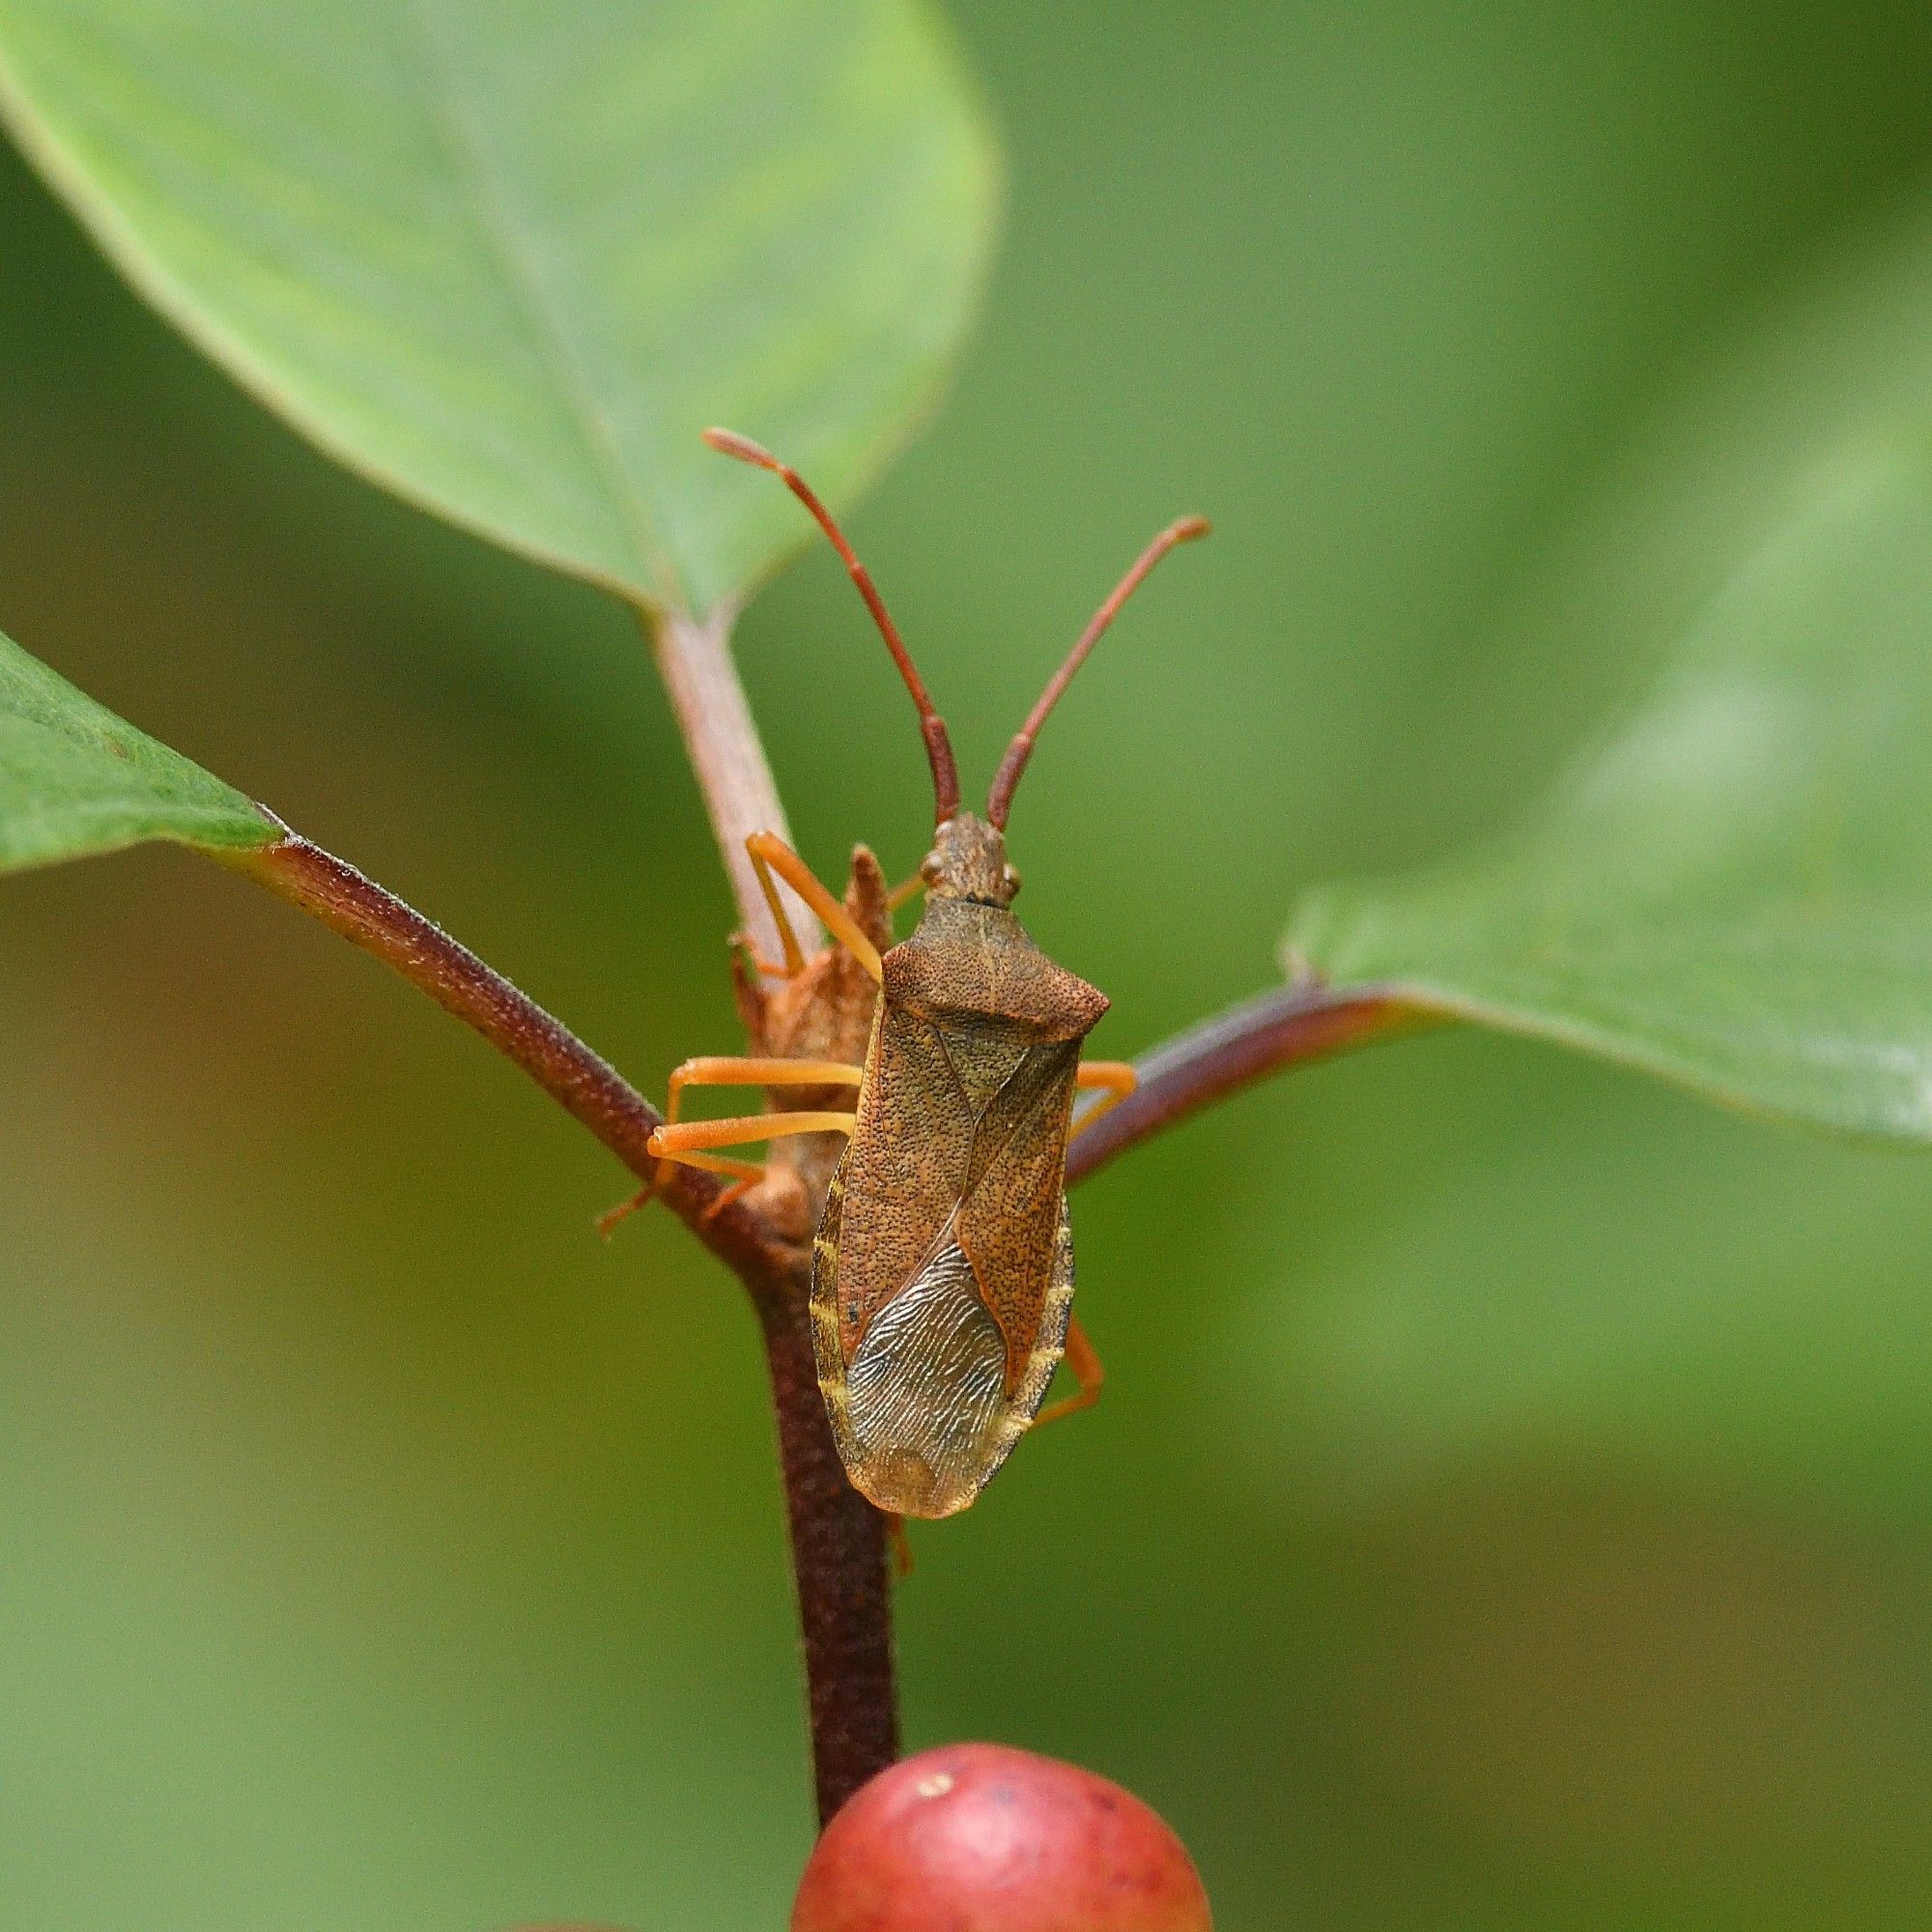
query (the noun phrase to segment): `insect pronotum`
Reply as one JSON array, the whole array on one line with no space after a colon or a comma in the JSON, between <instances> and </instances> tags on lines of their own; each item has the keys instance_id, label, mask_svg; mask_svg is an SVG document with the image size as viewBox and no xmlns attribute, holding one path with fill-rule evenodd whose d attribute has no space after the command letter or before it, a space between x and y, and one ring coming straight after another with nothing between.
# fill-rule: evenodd
<instances>
[{"instance_id":1,"label":"insect pronotum","mask_svg":"<svg viewBox=\"0 0 1932 1932\"><path fill-rule=\"evenodd\" d=\"M1004 834L1013 794L1044 720L1126 598L1170 549L1208 531L1198 517L1175 523L1148 547L1090 622L1010 743L991 784L983 817L964 810L948 731L878 592L824 505L799 475L758 445L730 432L706 431L712 448L780 475L826 532L860 590L917 707L933 781L936 827L932 848L904 895L924 887L924 911L913 935L894 946L876 865L861 850L845 902L834 896L781 839L760 832L746 842L783 941L783 962L758 965L780 998L810 972L773 880L781 877L818 916L863 973L850 1058L709 1058L686 1062L672 1076L668 1122L650 1140L653 1154L724 1172L750 1188L767 1170L714 1150L792 1135L844 1135L814 1240L810 1316L820 1383L838 1448L852 1483L885 1512L941 1518L970 1505L1029 1426L1096 1400L1101 1365L1070 1311L1075 1271L1064 1184L1067 1140L1133 1089L1133 1070L1122 1063L1081 1062L1082 1042L1109 1007L1103 993L1045 956L1009 908L1021 881L1007 858ZM784 1110L732 1120L679 1122L681 1094L696 1084L771 1086ZM1041 1402L1064 1354L1081 1391L1042 1411ZM1075 1090L1100 1089L1100 1098L1073 1122Z\"/></svg>"}]
</instances>

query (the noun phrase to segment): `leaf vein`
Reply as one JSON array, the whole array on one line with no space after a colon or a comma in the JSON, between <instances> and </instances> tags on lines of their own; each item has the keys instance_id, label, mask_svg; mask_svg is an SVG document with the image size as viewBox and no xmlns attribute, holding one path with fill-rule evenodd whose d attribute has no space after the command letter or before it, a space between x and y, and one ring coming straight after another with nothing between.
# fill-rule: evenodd
<instances>
[{"instance_id":1,"label":"leaf vein","mask_svg":"<svg viewBox=\"0 0 1932 1932\"><path fill-rule=\"evenodd\" d=\"M449 52L440 0L417 0L412 12L432 119L467 201L477 231L502 271L507 285L557 384L565 407L563 413L611 494L646 575L656 582L663 601L681 607L683 599L676 572L653 533L651 511L636 476L624 463L608 402L600 395L538 266L537 251L506 198L481 119L463 96Z\"/></svg>"}]
</instances>

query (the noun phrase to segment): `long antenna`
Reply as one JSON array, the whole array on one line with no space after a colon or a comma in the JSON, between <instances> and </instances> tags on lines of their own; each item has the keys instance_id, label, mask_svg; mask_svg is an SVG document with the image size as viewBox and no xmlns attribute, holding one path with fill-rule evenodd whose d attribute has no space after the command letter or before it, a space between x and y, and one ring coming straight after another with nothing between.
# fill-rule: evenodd
<instances>
[{"instance_id":1,"label":"long antenna","mask_svg":"<svg viewBox=\"0 0 1932 1932\"><path fill-rule=\"evenodd\" d=\"M1211 526L1206 518L1190 517L1172 524L1146 548L1094 615L1050 681L1005 753L988 793L987 819L997 829L1005 831L1013 793L1032 754L1037 732L1081 666L1127 599L1156 565L1174 547L1206 535Z\"/></svg>"},{"instance_id":2,"label":"long antenna","mask_svg":"<svg viewBox=\"0 0 1932 1932\"><path fill-rule=\"evenodd\" d=\"M727 429L707 428L701 438L712 449L780 476L819 525L841 558L871 613L917 707L934 785L936 821L943 824L957 813L961 800L956 765L944 721L937 712L926 688L865 565L856 556L829 511L800 475L759 444Z\"/></svg>"}]
</instances>

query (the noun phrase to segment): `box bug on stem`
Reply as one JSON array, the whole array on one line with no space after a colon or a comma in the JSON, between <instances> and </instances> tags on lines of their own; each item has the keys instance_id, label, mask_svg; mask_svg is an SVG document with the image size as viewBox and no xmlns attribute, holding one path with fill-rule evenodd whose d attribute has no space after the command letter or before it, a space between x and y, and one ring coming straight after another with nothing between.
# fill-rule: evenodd
<instances>
[{"instance_id":1,"label":"box bug on stem","mask_svg":"<svg viewBox=\"0 0 1932 1932\"><path fill-rule=\"evenodd\" d=\"M1082 1043L1109 1006L1103 993L1046 957L1009 909L1020 883L1004 842L1012 797L1044 721L1125 600L1166 553L1208 529L1198 517L1174 523L1148 547L1090 622L1010 743L992 781L983 817L964 810L949 732L875 586L825 506L797 473L749 439L711 429L711 447L781 476L824 530L861 592L917 707L934 786L934 841L916 880L893 895L862 847L842 901L775 835L755 832L746 843L782 937L783 961L753 963L770 987L740 982L756 1039L788 1048L766 1056L689 1060L672 1074L666 1124L649 1141L652 1154L728 1174L745 1189L768 1180L768 1168L720 1154L720 1148L796 1137L842 1136L814 1239L810 1313L818 1374L836 1444L852 1484L882 1510L898 1516L946 1517L970 1505L1028 1428L1097 1399L1101 1364L1071 1313L1075 1270L1064 1185L1067 1140L1133 1089L1133 1070L1120 1062L1081 1062ZM768 1086L779 1111L730 1120L680 1122L682 1093L707 1084ZM781 878L813 909L843 951L806 960L775 881ZM926 901L916 931L892 946L890 909L923 888ZM1042 1410L1045 1390L1064 1356L1080 1392ZM1073 1098L1084 1088L1102 1095L1074 1122Z\"/></svg>"}]
</instances>

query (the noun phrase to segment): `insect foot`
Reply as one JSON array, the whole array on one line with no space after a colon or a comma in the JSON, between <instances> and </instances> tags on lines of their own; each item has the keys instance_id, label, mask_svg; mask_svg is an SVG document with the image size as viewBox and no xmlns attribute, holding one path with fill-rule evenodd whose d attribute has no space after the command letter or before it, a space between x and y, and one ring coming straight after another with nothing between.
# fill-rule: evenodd
<instances>
[{"instance_id":1,"label":"insect foot","mask_svg":"<svg viewBox=\"0 0 1932 1932\"><path fill-rule=\"evenodd\" d=\"M792 1911L791 1932L1212 1932L1208 1902L1197 1871L1179 1838L1156 1813L1127 1791L1079 1767L1006 1747L970 1743L928 1750L886 1770L856 1793L835 1816L808 1861Z\"/></svg>"}]
</instances>

